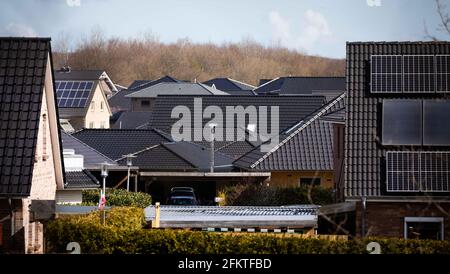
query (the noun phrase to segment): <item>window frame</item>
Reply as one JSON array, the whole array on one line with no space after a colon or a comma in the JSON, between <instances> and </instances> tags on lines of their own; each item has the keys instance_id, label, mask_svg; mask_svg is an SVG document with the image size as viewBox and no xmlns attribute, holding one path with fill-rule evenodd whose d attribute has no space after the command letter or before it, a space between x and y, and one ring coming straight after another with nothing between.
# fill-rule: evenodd
<instances>
[{"instance_id":1,"label":"window frame","mask_svg":"<svg viewBox=\"0 0 450 274\"><path fill-rule=\"evenodd\" d=\"M444 225L444 218L442 217L404 217L404 239L408 239L408 223L440 223L441 227L440 236L441 240L445 240L445 236L444 234L445 230Z\"/></svg>"}]
</instances>

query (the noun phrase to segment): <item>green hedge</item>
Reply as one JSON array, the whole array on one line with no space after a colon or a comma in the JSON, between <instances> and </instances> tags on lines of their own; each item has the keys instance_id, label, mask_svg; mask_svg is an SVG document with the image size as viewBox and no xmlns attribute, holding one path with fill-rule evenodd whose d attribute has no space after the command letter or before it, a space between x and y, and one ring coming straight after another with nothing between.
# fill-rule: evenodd
<instances>
[{"instance_id":1,"label":"green hedge","mask_svg":"<svg viewBox=\"0 0 450 274\"><path fill-rule=\"evenodd\" d=\"M141 192L129 192L124 189L106 189L106 200L108 206L128 206L145 208L151 204L151 197L149 194ZM83 190L82 195L82 200L84 205L94 205L98 204L100 196L100 190Z\"/></svg>"},{"instance_id":2,"label":"green hedge","mask_svg":"<svg viewBox=\"0 0 450 274\"><path fill-rule=\"evenodd\" d=\"M106 219L107 223L104 227L101 223L101 219L97 213L93 213L86 216L70 217L54 220L46 226L47 252L53 252L64 253L68 243L74 241L80 244L82 253L123 254L307 254L362 254L367 253L366 248L367 242L376 241L380 243L382 253L389 254L450 254L450 241L387 239L374 239L332 240L265 234L196 232L191 231L173 230L142 229L142 209L130 209L112 209L110 216L114 221ZM134 216L129 218L125 216Z\"/></svg>"},{"instance_id":3,"label":"green hedge","mask_svg":"<svg viewBox=\"0 0 450 274\"><path fill-rule=\"evenodd\" d=\"M333 198L332 189L322 187L318 186L314 187L286 187L270 186L251 184L239 184L230 187L226 187L221 194L225 201L224 205L237 206L277 206L295 204L312 204L323 205L333 203Z\"/></svg>"}]
</instances>

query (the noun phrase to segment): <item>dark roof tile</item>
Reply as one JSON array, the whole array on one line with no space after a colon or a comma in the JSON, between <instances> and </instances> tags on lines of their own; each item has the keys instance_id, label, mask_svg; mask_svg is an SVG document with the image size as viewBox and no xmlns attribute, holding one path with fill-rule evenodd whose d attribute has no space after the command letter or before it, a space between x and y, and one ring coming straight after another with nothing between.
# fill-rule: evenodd
<instances>
[{"instance_id":1,"label":"dark roof tile","mask_svg":"<svg viewBox=\"0 0 450 274\"><path fill-rule=\"evenodd\" d=\"M279 135L279 144L269 152L262 152L260 147L257 147L233 163L238 166L247 169L266 170L271 171L275 170L290 171L306 170L313 171L333 170L332 144L333 140L333 129L332 124L323 121L319 118L328 113L331 113L343 106L344 100L344 95L342 95L307 117L298 122L296 125Z\"/></svg>"},{"instance_id":2,"label":"dark roof tile","mask_svg":"<svg viewBox=\"0 0 450 274\"><path fill-rule=\"evenodd\" d=\"M87 168L91 168L98 167L101 163L116 164L113 160L104 155L98 151L84 143L80 140L73 136L63 131L61 131L63 149L74 149L76 154L84 155L84 166Z\"/></svg>"},{"instance_id":3,"label":"dark roof tile","mask_svg":"<svg viewBox=\"0 0 450 274\"><path fill-rule=\"evenodd\" d=\"M127 129L84 129L72 134L76 138L110 158L114 160L120 159L124 155L137 152L149 147L157 145L163 142L172 141L165 137L157 131L152 129L145 130Z\"/></svg>"},{"instance_id":4,"label":"dark roof tile","mask_svg":"<svg viewBox=\"0 0 450 274\"><path fill-rule=\"evenodd\" d=\"M144 128L150 123L152 115L152 112L123 112L119 117L114 123L115 124L111 127L114 129L142 129Z\"/></svg>"},{"instance_id":5,"label":"dark roof tile","mask_svg":"<svg viewBox=\"0 0 450 274\"><path fill-rule=\"evenodd\" d=\"M65 172L66 180L65 189L83 189L98 188L100 185L97 179L87 170L83 170L79 171L67 171Z\"/></svg>"},{"instance_id":6,"label":"dark roof tile","mask_svg":"<svg viewBox=\"0 0 450 274\"><path fill-rule=\"evenodd\" d=\"M0 38L0 147L0 196L8 195L15 196L28 196L31 188L34 160L37 138L46 67L49 54L51 55L50 44L50 39L46 38Z\"/></svg>"},{"instance_id":7,"label":"dark roof tile","mask_svg":"<svg viewBox=\"0 0 450 274\"><path fill-rule=\"evenodd\" d=\"M319 94L325 92L331 93L330 92L334 93L336 98L340 93L345 92L345 77L281 77L265 83L253 90L259 95L275 93L274 94L286 95L305 94Z\"/></svg>"}]
</instances>

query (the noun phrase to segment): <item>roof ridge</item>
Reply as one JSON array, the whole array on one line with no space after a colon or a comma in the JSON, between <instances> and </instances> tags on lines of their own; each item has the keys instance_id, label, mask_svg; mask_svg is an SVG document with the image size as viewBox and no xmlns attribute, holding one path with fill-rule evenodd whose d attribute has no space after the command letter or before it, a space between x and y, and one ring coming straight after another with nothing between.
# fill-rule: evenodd
<instances>
[{"instance_id":1,"label":"roof ridge","mask_svg":"<svg viewBox=\"0 0 450 274\"><path fill-rule=\"evenodd\" d=\"M227 77L229 78L225 78L231 81L232 83L233 81L233 84L239 88L241 88L234 83L235 82L245 85L252 87L253 89L257 88L257 87L247 83L231 78Z\"/></svg>"},{"instance_id":2,"label":"roof ridge","mask_svg":"<svg viewBox=\"0 0 450 274\"><path fill-rule=\"evenodd\" d=\"M44 41L51 41L51 37L24 37L6 36L0 36L0 39L3 40L20 40L27 41L31 40Z\"/></svg>"},{"instance_id":3,"label":"roof ridge","mask_svg":"<svg viewBox=\"0 0 450 274\"><path fill-rule=\"evenodd\" d=\"M282 78L283 77L277 77L273 79L255 88L254 90L258 89L270 83Z\"/></svg>"},{"instance_id":4,"label":"roof ridge","mask_svg":"<svg viewBox=\"0 0 450 274\"><path fill-rule=\"evenodd\" d=\"M151 150L161 145L162 143L161 144L151 145L153 146L146 147L143 149L130 153L129 154L134 156L138 154L143 153L143 152ZM126 158L126 156L123 156L119 158L114 161L117 162Z\"/></svg>"},{"instance_id":5,"label":"roof ridge","mask_svg":"<svg viewBox=\"0 0 450 274\"><path fill-rule=\"evenodd\" d=\"M290 134L285 138L279 144L274 147L268 152L263 155L263 156L249 167L254 168L264 160L270 155L276 151L285 144L296 135L313 122L322 116L327 111L345 97L345 93L342 94L320 110L311 118ZM288 134L289 130L285 132ZM303 122L303 120L299 123L299 124Z\"/></svg>"}]
</instances>

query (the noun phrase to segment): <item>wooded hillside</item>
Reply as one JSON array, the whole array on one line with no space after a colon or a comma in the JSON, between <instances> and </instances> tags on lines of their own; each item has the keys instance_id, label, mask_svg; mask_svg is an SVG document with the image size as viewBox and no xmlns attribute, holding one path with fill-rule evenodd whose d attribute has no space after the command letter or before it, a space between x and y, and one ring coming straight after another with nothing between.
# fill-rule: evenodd
<instances>
[{"instance_id":1,"label":"wooded hillside","mask_svg":"<svg viewBox=\"0 0 450 274\"><path fill-rule=\"evenodd\" d=\"M84 39L69 53L63 53L68 51L64 41L55 43L54 56L54 66L58 69L65 64L69 65L72 69L105 69L116 83L127 86L135 79L155 79L163 75L170 75L178 79L204 81L216 77L229 77L256 85L260 79L267 78L271 79L280 76L343 76L345 71L345 63L343 59L334 59L310 56L294 51L279 47L265 47L251 40L245 40L239 43L218 45L214 44L195 44L187 40L180 40L176 43L166 44L153 37L148 37L133 39L105 39L100 35L92 35L88 38Z\"/></svg>"}]
</instances>

